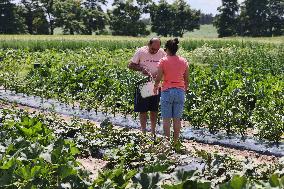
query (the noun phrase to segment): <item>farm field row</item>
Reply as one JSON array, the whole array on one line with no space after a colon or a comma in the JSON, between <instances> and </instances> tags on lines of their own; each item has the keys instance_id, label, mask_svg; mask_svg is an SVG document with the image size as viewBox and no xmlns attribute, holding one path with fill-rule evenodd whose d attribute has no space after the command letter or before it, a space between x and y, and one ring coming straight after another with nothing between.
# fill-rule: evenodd
<instances>
[{"instance_id":1,"label":"farm field row","mask_svg":"<svg viewBox=\"0 0 284 189\"><path fill-rule=\"evenodd\" d=\"M86 188L90 189L97 188L169 188L176 189L186 187L192 187L206 189L217 188L228 189L235 188L239 189L256 187L261 188L275 187L280 189L284 186L283 171L283 158L274 164L256 164L248 159L240 161L229 156L195 149L190 152L178 147L174 148L162 137L158 137L156 141L138 132L115 127L107 121L102 123L99 127L90 122L74 118L66 121L54 114L42 114L38 112L28 112L22 109L3 108L1 101L0 112L0 188ZM90 172L84 169L76 159L91 158L107 160L106 168L94 179L90 178Z\"/></svg>"},{"instance_id":2,"label":"farm field row","mask_svg":"<svg viewBox=\"0 0 284 189\"><path fill-rule=\"evenodd\" d=\"M206 44L191 51L182 48L179 53L190 61L190 83L183 119L189 121L191 125L197 128L207 126L212 133L223 130L228 134L237 133L245 137L248 130L252 130L261 139L265 139L275 142L279 142L284 132L284 93L284 84L283 80L284 74L283 64L284 60L283 46L275 47L255 44L251 47L237 46L229 46L218 48ZM9 89L27 94L31 94L48 98L54 98L69 104L80 104L81 108L98 110L114 115L119 112L125 115L133 114L133 94L135 83L142 79L140 75L125 68L135 49L133 48L110 49L100 48L82 48L80 49L67 49L63 50L49 49L41 51L36 51L25 49L0 49L1 60L0 65L0 84Z\"/></svg>"},{"instance_id":3,"label":"farm field row","mask_svg":"<svg viewBox=\"0 0 284 189\"><path fill-rule=\"evenodd\" d=\"M9 48L37 50L41 51L46 49L50 49L54 48L59 50L68 49L77 49L89 47L96 48L105 48L113 50L124 48L136 48L146 44L149 38L136 37L108 36L99 36L77 35L73 36L63 35L56 35L52 36L46 35L40 35L36 36L32 35L0 35L0 47L5 49ZM252 47L259 46L274 47L283 46L284 42L284 37L262 38L224 38L220 39L216 38L190 38L186 37L181 39L181 46L186 50L193 50L204 45L204 44L208 44L213 47L216 48L235 46L244 47ZM163 43L169 38L161 38Z\"/></svg>"}]
</instances>

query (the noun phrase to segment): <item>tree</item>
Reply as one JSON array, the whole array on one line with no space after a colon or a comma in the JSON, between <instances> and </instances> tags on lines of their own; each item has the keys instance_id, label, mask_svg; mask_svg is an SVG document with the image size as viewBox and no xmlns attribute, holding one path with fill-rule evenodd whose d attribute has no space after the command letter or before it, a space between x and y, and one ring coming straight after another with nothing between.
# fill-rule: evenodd
<instances>
[{"instance_id":1,"label":"tree","mask_svg":"<svg viewBox=\"0 0 284 189\"><path fill-rule=\"evenodd\" d=\"M0 33L3 34L17 34L26 33L27 31L26 24L25 26L25 21L22 17L22 9L14 4L9 1L11 0L1 0L0 5Z\"/></svg>"},{"instance_id":2,"label":"tree","mask_svg":"<svg viewBox=\"0 0 284 189\"><path fill-rule=\"evenodd\" d=\"M268 35L271 36L276 36L283 35L284 33L284 1L282 0L269 0L268 4L268 8L270 11L268 18L269 27L268 31Z\"/></svg>"},{"instance_id":3,"label":"tree","mask_svg":"<svg viewBox=\"0 0 284 189\"><path fill-rule=\"evenodd\" d=\"M54 10L55 22L56 26L61 27L63 27L63 31L64 33L68 33L68 32L72 35L76 33L81 33L85 31L86 31L86 27L85 27L83 18L84 16L84 11L82 7L81 6L81 2L77 0L67 0L59 1L61 0L56 0L54 3Z\"/></svg>"},{"instance_id":4,"label":"tree","mask_svg":"<svg viewBox=\"0 0 284 189\"><path fill-rule=\"evenodd\" d=\"M151 29L159 35L165 36L177 36L182 37L184 33L188 31L192 31L195 29L199 29L200 24L199 23L200 15L200 11L192 10L188 4L183 0L177 0L172 4L167 3L167 1L163 0L161 0L157 6L154 2L151 8L150 14L152 25Z\"/></svg>"},{"instance_id":5,"label":"tree","mask_svg":"<svg viewBox=\"0 0 284 189\"><path fill-rule=\"evenodd\" d=\"M241 11L240 20L242 23L242 35L249 36L257 37L258 36L268 36L268 30L267 30L270 24L269 23L269 17L270 11L268 5L268 0L257 0L259 1L251 0L247 0L243 2L242 10Z\"/></svg>"},{"instance_id":6,"label":"tree","mask_svg":"<svg viewBox=\"0 0 284 189\"><path fill-rule=\"evenodd\" d=\"M202 25L208 24L212 24L214 19L214 18L213 14L209 13L211 14L207 14L201 13L200 15L200 19L199 23Z\"/></svg>"},{"instance_id":7,"label":"tree","mask_svg":"<svg viewBox=\"0 0 284 189\"><path fill-rule=\"evenodd\" d=\"M27 25L28 31L31 34L49 34L49 29L48 22L45 15L43 10L41 6L40 5L38 0L21 0L22 3L24 11L23 16L24 16L26 25Z\"/></svg>"},{"instance_id":8,"label":"tree","mask_svg":"<svg viewBox=\"0 0 284 189\"><path fill-rule=\"evenodd\" d=\"M242 36L251 36L255 37L262 36L273 36L282 35L284 32L284 0L261 0L257 1L249 0L245 0L242 5L240 17L240 25L238 33Z\"/></svg>"},{"instance_id":9,"label":"tree","mask_svg":"<svg viewBox=\"0 0 284 189\"><path fill-rule=\"evenodd\" d=\"M219 37L224 37L233 36L237 34L238 26L238 17L239 5L237 0L222 0L222 6L221 6L217 8L220 13L221 14L216 15L214 23L215 27L216 26Z\"/></svg>"},{"instance_id":10,"label":"tree","mask_svg":"<svg viewBox=\"0 0 284 189\"><path fill-rule=\"evenodd\" d=\"M188 31L192 31L195 29L199 29L200 27L199 21L200 19L200 11L192 10L191 9L189 5L183 0L177 0L173 3L172 7L174 14L174 20L171 32L171 35L174 36L182 37L184 33Z\"/></svg>"},{"instance_id":11,"label":"tree","mask_svg":"<svg viewBox=\"0 0 284 189\"><path fill-rule=\"evenodd\" d=\"M174 13L171 8L171 5L165 0L161 0L158 5L154 4L151 6L150 13L151 22L152 24L151 29L152 31L157 33L157 35L161 35L165 37L166 37L172 33L168 30L170 30L173 24L172 22L174 22L169 18L173 18L174 17Z\"/></svg>"},{"instance_id":12,"label":"tree","mask_svg":"<svg viewBox=\"0 0 284 189\"><path fill-rule=\"evenodd\" d=\"M135 5L134 2L130 1L114 1L113 6L114 6L113 10L109 10L108 13L110 20L109 25L110 23L110 29L112 30L112 34L115 35L137 36L140 35L149 35L150 32L146 30L146 24L141 21L140 19L142 14L143 14L146 7L148 7L144 4L149 2L145 1L143 2L141 1L137 2L138 5Z\"/></svg>"},{"instance_id":13,"label":"tree","mask_svg":"<svg viewBox=\"0 0 284 189\"><path fill-rule=\"evenodd\" d=\"M84 5L84 13L83 20L86 30L85 28L84 34L88 34L91 35L93 31L102 31L107 23L108 19L106 14L103 11L101 6L106 4L106 1L102 0L87 0L83 3Z\"/></svg>"},{"instance_id":14,"label":"tree","mask_svg":"<svg viewBox=\"0 0 284 189\"><path fill-rule=\"evenodd\" d=\"M43 10L45 15L46 15L49 27L50 34L53 35L54 33L54 9L53 4L54 6L54 0L40 0L41 5L42 9Z\"/></svg>"}]
</instances>

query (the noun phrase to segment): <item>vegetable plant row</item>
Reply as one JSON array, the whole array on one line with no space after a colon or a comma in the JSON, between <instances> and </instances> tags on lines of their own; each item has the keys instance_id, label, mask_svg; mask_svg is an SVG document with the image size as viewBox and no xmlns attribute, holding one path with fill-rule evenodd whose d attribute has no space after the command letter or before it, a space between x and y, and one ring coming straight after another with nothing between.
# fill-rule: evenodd
<instances>
[{"instance_id":1,"label":"vegetable plant row","mask_svg":"<svg viewBox=\"0 0 284 189\"><path fill-rule=\"evenodd\" d=\"M190 153L178 146L174 148L163 138L158 137L156 141L152 141L148 136L144 136L139 132L134 132L127 129L115 128L106 120L98 127L89 122L83 122L75 118L68 122L54 114L29 113L23 110L10 108L6 109L0 108L0 188L76 188L80 189L135 188L160 188L169 189L190 188L211 189L209 188L232 189L257 188L284 188L283 160L271 165L257 165L249 161L239 161L229 156L209 153L202 150L194 150ZM76 160L85 157L102 158L108 162L104 170L100 172L95 180L90 179L90 172L86 171ZM201 166L197 168L185 169L188 164Z\"/></svg>"},{"instance_id":2,"label":"vegetable plant row","mask_svg":"<svg viewBox=\"0 0 284 189\"><path fill-rule=\"evenodd\" d=\"M183 118L196 128L206 127L213 133L224 130L227 134L237 133L245 137L248 132L252 132L261 139L267 139L274 142L279 142L284 132L284 69L283 65L284 59L283 46L264 46L256 44L250 47L230 45L222 48L216 48L206 45L191 51L180 49L179 53L190 61L190 85L186 97L187 98ZM142 79L140 75L127 69L127 64L136 49L125 49L84 48L75 50L62 50L50 49L39 51L5 49L0 51L1 60L0 65L0 83L4 88L31 95L36 95L46 98L55 98L65 103L72 104L88 110L93 109L117 116L117 112L124 115L133 114L133 96L135 83Z\"/></svg>"}]
</instances>

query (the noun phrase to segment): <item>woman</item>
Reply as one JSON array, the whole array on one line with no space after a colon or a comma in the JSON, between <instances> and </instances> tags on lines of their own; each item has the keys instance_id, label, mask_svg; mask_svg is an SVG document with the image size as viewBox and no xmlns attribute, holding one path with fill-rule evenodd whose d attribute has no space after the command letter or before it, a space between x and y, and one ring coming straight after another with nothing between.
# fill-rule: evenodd
<instances>
[{"instance_id":1,"label":"woman","mask_svg":"<svg viewBox=\"0 0 284 189\"><path fill-rule=\"evenodd\" d=\"M177 144L179 137L181 126L181 119L184 105L185 97L185 91L187 91L188 83L188 77L189 73L188 68L188 64L186 59L176 55L178 48L178 44L179 42L177 38L173 40L168 40L165 45L165 51L167 54L167 56L161 59L158 66L158 73L155 82L154 93L157 94L159 84L163 76L161 92L161 113L163 120L163 125L165 134L168 140L170 140L170 127L171 119L173 119L174 135L174 144Z\"/></svg>"}]
</instances>

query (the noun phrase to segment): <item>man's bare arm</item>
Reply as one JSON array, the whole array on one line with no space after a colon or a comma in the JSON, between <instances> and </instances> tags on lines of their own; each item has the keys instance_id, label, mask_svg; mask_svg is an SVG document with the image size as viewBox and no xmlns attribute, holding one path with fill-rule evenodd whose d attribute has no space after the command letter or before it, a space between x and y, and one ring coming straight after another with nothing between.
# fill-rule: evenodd
<instances>
[{"instance_id":1,"label":"man's bare arm","mask_svg":"<svg viewBox=\"0 0 284 189\"><path fill-rule=\"evenodd\" d=\"M154 94L158 94L158 90L160 82L163 76L163 72L161 68L158 68L157 78L156 76L155 80L154 89L153 90Z\"/></svg>"}]
</instances>

